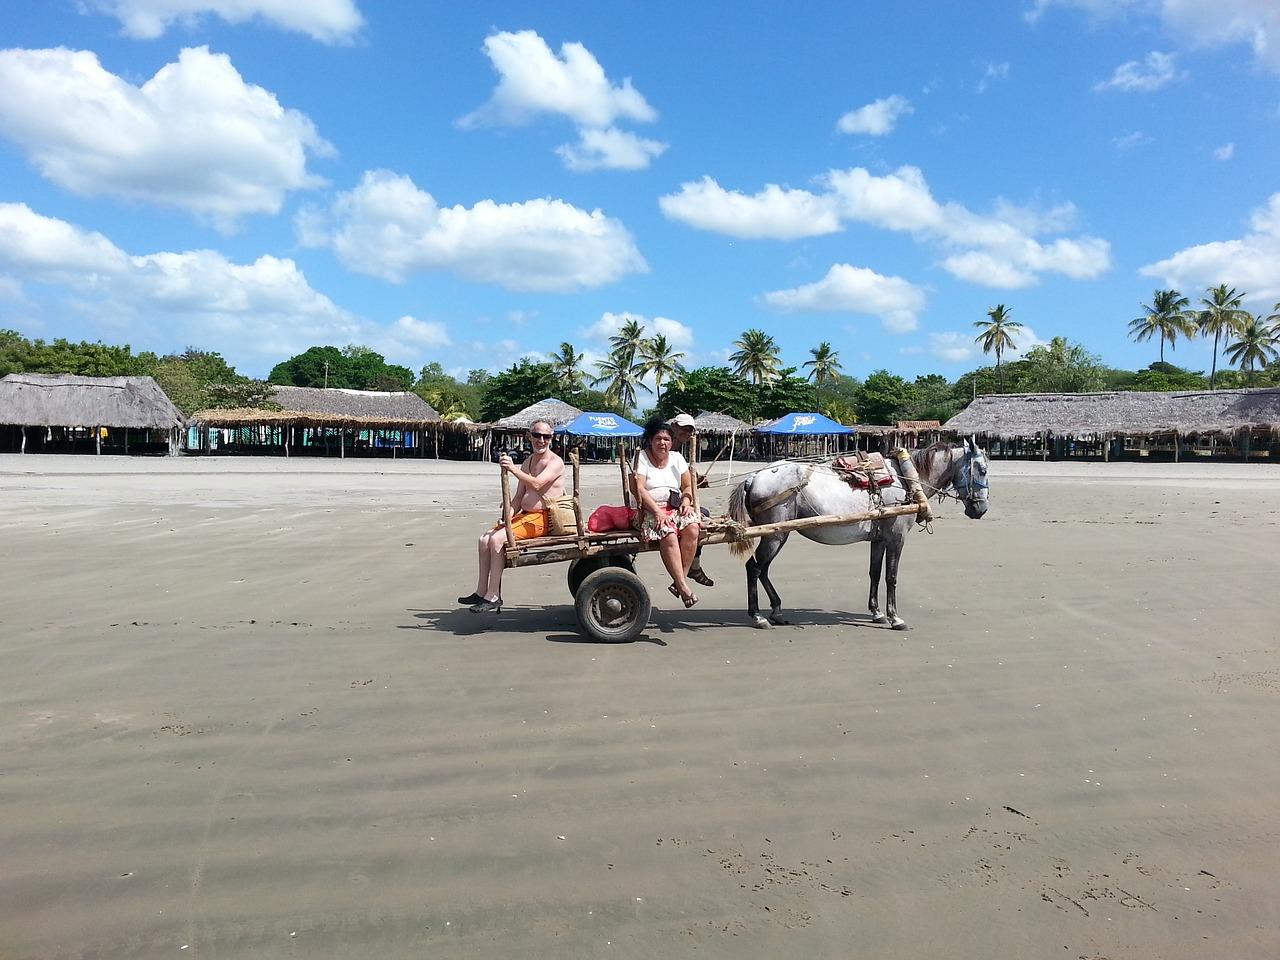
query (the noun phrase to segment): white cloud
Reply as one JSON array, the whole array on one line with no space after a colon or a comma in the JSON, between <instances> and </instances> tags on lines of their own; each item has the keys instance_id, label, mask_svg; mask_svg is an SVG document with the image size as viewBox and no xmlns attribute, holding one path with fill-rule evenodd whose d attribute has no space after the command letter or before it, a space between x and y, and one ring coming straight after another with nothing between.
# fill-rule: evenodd
<instances>
[{"instance_id":1,"label":"white cloud","mask_svg":"<svg viewBox=\"0 0 1280 960\"><path fill-rule=\"evenodd\" d=\"M1133 131L1131 133L1113 138L1113 144L1118 151L1125 152L1154 142L1153 138L1141 131Z\"/></svg>"},{"instance_id":2,"label":"white cloud","mask_svg":"<svg viewBox=\"0 0 1280 960\"><path fill-rule=\"evenodd\" d=\"M626 323L633 320L638 322L644 330L646 335L663 334L674 348L681 349L691 347L694 341L694 334L690 327L674 319L663 317L648 318L643 315L626 311L618 313L604 312L598 320L589 327L581 330L580 334L589 340L603 345ZM596 359L603 359L605 355L601 354Z\"/></svg>"},{"instance_id":3,"label":"white cloud","mask_svg":"<svg viewBox=\"0 0 1280 960\"><path fill-rule=\"evenodd\" d=\"M250 263L237 265L213 250L128 255L103 235L36 213L24 204L0 203L0 270L31 284L44 285L82 299L93 323L121 323L168 339L170 348L189 343L209 344L233 353L284 356L317 342L368 342L380 329L334 304L330 299L312 288L293 260L265 255Z\"/></svg>"},{"instance_id":4,"label":"white cloud","mask_svg":"<svg viewBox=\"0 0 1280 960\"><path fill-rule=\"evenodd\" d=\"M655 317L652 321L652 327L655 332L664 336L674 347L683 348L692 346L694 338L692 329L686 325L673 319L664 317Z\"/></svg>"},{"instance_id":5,"label":"white cloud","mask_svg":"<svg viewBox=\"0 0 1280 960\"><path fill-rule=\"evenodd\" d=\"M432 195L418 188L409 177L385 171L369 171L355 189L338 195L328 210L307 209L297 219L299 238L304 245L330 247L349 269L395 281L419 271L448 270L470 281L496 284L512 290L564 292L603 285L648 268L624 224L598 210L587 212L555 198L503 204L485 199L470 207L441 207Z\"/></svg>"},{"instance_id":6,"label":"white cloud","mask_svg":"<svg viewBox=\"0 0 1280 960\"><path fill-rule=\"evenodd\" d=\"M278 214L286 192L320 185L324 182L307 171L308 154L329 154L333 150L303 113L282 107L271 92L245 83L228 58L202 47L186 49L139 88L103 69L93 52L62 50L0 50L0 132L18 144L45 177L74 193L93 196L106 195L184 209L227 229L246 213Z\"/></svg>"},{"instance_id":7,"label":"white cloud","mask_svg":"<svg viewBox=\"0 0 1280 960\"><path fill-rule=\"evenodd\" d=\"M913 108L907 99L900 95L894 94L851 111L840 117L837 123L837 129L841 132L851 134L865 134L873 136L882 136L892 132L899 118L913 112Z\"/></svg>"},{"instance_id":8,"label":"white cloud","mask_svg":"<svg viewBox=\"0 0 1280 960\"><path fill-rule=\"evenodd\" d=\"M1252 50L1257 64L1280 73L1280 7L1272 0L1035 0L1025 17L1034 24L1053 6L1079 8L1098 19L1136 12L1153 14L1159 18L1170 33L1191 48L1247 44Z\"/></svg>"},{"instance_id":9,"label":"white cloud","mask_svg":"<svg viewBox=\"0 0 1280 960\"><path fill-rule=\"evenodd\" d=\"M901 277L881 275L870 269L846 264L834 264L822 280L795 288L764 293L760 299L767 305L785 311L854 313L878 316L886 330L901 333L916 329L918 315L925 305L926 297L922 290Z\"/></svg>"},{"instance_id":10,"label":"white cloud","mask_svg":"<svg viewBox=\"0 0 1280 960\"><path fill-rule=\"evenodd\" d=\"M1160 261L1142 267L1138 272L1144 276L1157 278L1164 284L1182 290L1200 290L1222 283L1245 292L1250 300L1268 308L1280 298L1280 191L1271 195L1266 204L1254 212L1251 218L1251 231L1239 239L1209 242L1185 248Z\"/></svg>"},{"instance_id":11,"label":"white cloud","mask_svg":"<svg viewBox=\"0 0 1280 960\"><path fill-rule=\"evenodd\" d=\"M1217 148L1213 152L1214 157L1219 160L1225 161L1233 158L1235 153L1235 146L1234 142L1229 142Z\"/></svg>"},{"instance_id":12,"label":"white cloud","mask_svg":"<svg viewBox=\"0 0 1280 960\"><path fill-rule=\"evenodd\" d=\"M561 145L556 151L568 169L581 172L603 169L637 170L647 168L652 160L664 152L668 145L659 141L641 138L630 132L611 127L606 129L585 128L580 131L579 143Z\"/></svg>"},{"instance_id":13,"label":"white cloud","mask_svg":"<svg viewBox=\"0 0 1280 960\"><path fill-rule=\"evenodd\" d=\"M1185 78L1186 74L1177 72L1174 54L1152 51L1141 61L1136 60L1128 61L1118 66L1108 80L1096 83L1093 88L1095 92L1110 90L1117 90L1129 92L1154 92L1178 79Z\"/></svg>"},{"instance_id":14,"label":"white cloud","mask_svg":"<svg viewBox=\"0 0 1280 960\"><path fill-rule=\"evenodd\" d=\"M533 31L495 33L485 39L484 50L500 77L499 83L486 105L459 120L463 127L524 124L538 114L562 115L585 127L605 128L622 118L649 123L658 115L626 77L619 86L611 83L597 59L581 43L569 42L562 44L558 58L542 37Z\"/></svg>"},{"instance_id":15,"label":"white cloud","mask_svg":"<svg viewBox=\"0 0 1280 960\"><path fill-rule=\"evenodd\" d=\"M192 28L202 15L212 14L232 24L238 24L257 17L284 29L302 33L322 42L331 43L352 39L364 22L353 0L197 0L82 0L81 6L100 11L116 18L126 35L142 39L160 38L174 22Z\"/></svg>"},{"instance_id":16,"label":"white cloud","mask_svg":"<svg viewBox=\"0 0 1280 960\"><path fill-rule=\"evenodd\" d=\"M390 328L389 337L397 341L420 347L438 347L450 345L451 341L445 325L441 322L420 320L408 315L399 318Z\"/></svg>"},{"instance_id":17,"label":"white cloud","mask_svg":"<svg viewBox=\"0 0 1280 960\"><path fill-rule=\"evenodd\" d=\"M970 360L977 355L978 349L972 337L966 334L953 332L929 333L929 352L936 358L946 362L957 363Z\"/></svg>"},{"instance_id":18,"label":"white cloud","mask_svg":"<svg viewBox=\"0 0 1280 960\"><path fill-rule=\"evenodd\" d=\"M1007 80L1009 75L1011 65L1007 62L996 63L988 62L984 65L983 75L979 81L976 89L979 94L984 93L993 82Z\"/></svg>"},{"instance_id":19,"label":"white cloud","mask_svg":"<svg viewBox=\"0 0 1280 960\"><path fill-rule=\"evenodd\" d=\"M666 217L704 230L745 238L792 239L834 233L842 228L828 198L816 196L808 191L792 189L770 184L754 195L726 190L708 175L700 181L683 183L680 192L660 197L659 206Z\"/></svg>"},{"instance_id":20,"label":"white cloud","mask_svg":"<svg viewBox=\"0 0 1280 960\"><path fill-rule=\"evenodd\" d=\"M725 190L711 178L683 185L680 193L661 197L659 203L666 216L701 229L747 238L791 239L840 231L848 221L863 223L888 230L911 233L921 240L941 245L948 252L941 265L958 277L991 286L1020 287L1036 282L1040 273L1052 272L1083 280L1096 277L1111 267L1108 242L1095 237L1059 238L1045 245L1035 235L1062 232L1075 224L1076 208L1067 202L1044 210L998 200L991 215L980 215L957 203L938 203L918 167L905 166L880 177L863 168L833 170L817 180L821 193L770 186L752 196Z\"/></svg>"}]
</instances>

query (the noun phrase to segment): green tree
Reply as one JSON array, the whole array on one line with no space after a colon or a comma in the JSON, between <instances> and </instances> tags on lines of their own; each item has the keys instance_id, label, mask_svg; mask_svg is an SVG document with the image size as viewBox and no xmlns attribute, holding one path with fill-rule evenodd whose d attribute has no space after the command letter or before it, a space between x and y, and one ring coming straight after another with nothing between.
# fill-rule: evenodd
<instances>
[{"instance_id":1,"label":"green tree","mask_svg":"<svg viewBox=\"0 0 1280 960\"><path fill-rule=\"evenodd\" d=\"M796 368L790 367L779 371L776 377L768 383L755 387L759 397L758 415L765 419L773 419L791 412L801 412L813 410L815 406L815 387L805 378L796 376Z\"/></svg>"},{"instance_id":2,"label":"green tree","mask_svg":"<svg viewBox=\"0 0 1280 960\"><path fill-rule=\"evenodd\" d=\"M510 368L490 377L482 386L481 413L483 420L492 422L515 413L536 402L557 396L557 381L551 364L537 362L524 358Z\"/></svg>"},{"instance_id":3,"label":"green tree","mask_svg":"<svg viewBox=\"0 0 1280 960\"><path fill-rule=\"evenodd\" d=\"M961 410L965 403L957 397L956 386L940 374L929 374L916 377L913 386L913 401L902 419L919 420L935 420L945 422Z\"/></svg>"},{"instance_id":4,"label":"green tree","mask_svg":"<svg viewBox=\"0 0 1280 960\"><path fill-rule=\"evenodd\" d=\"M753 328L745 331L733 345L739 349L728 358L734 365L734 372L748 379L757 386L769 382L778 376L780 366L779 349L772 337L761 330Z\"/></svg>"},{"instance_id":5,"label":"green tree","mask_svg":"<svg viewBox=\"0 0 1280 960\"><path fill-rule=\"evenodd\" d=\"M984 353L994 352L996 356L996 369L1001 393L1004 392L1003 374L1001 370L1003 352L1007 349L1017 349L1017 345L1011 336L1015 332L1022 329L1023 325L1009 318L1010 311L1002 303L987 311L988 320L974 322L974 326L983 330L974 342L981 342Z\"/></svg>"},{"instance_id":6,"label":"green tree","mask_svg":"<svg viewBox=\"0 0 1280 960\"><path fill-rule=\"evenodd\" d=\"M347 357L337 347L331 346L316 347L312 346L302 353L276 364L268 374L268 381L274 384L308 387L349 387L346 378Z\"/></svg>"},{"instance_id":7,"label":"green tree","mask_svg":"<svg viewBox=\"0 0 1280 960\"><path fill-rule=\"evenodd\" d=\"M1137 342L1142 342L1158 335L1160 346L1159 362L1164 362L1164 347L1167 340L1172 351L1179 335L1189 339L1195 336L1197 329L1193 314L1189 311L1190 301L1177 290L1155 290L1151 305L1141 305L1144 315L1129 321L1130 336Z\"/></svg>"},{"instance_id":8,"label":"green tree","mask_svg":"<svg viewBox=\"0 0 1280 960\"><path fill-rule=\"evenodd\" d=\"M1065 337L1054 337L1048 345L1039 345L1028 351L1019 366L1015 383L1017 393L1081 393L1101 390L1105 384L1101 359L1081 345L1070 343Z\"/></svg>"},{"instance_id":9,"label":"green tree","mask_svg":"<svg viewBox=\"0 0 1280 960\"><path fill-rule=\"evenodd\" d=\"M656 406L656 412L667 418L678 412L698 413L705 411L725 413L752 424L759 418L759 395L757 389L745 379L725 367L702 367L686 372L679 383L673 385L665 392Z\"/></svg>"},{"instance_id":10,"label":"green tree","mask_svg":"<svg viewBox=\"0 0 1280 960\"><path fill-rule=\"evenodd\" d=\"M1223 284L1206 289L1209 296L1200 300L1204 308L1197 315L1197 325L1201 334L1205 336L1212 334L1214 339L1213 357L1209 383L1210 390L1215 389L1216 375L1216 364L1219 342L1223 334L1233 335L1241 329L1244 323L1251 315L1241 308L1244 295Z\"/></svg>"},{"instance_id":11,"label":"green tree","mask_svg":"<svg viewBox=\"0 0 1280 960\"><path fill-rule=\"evenodd\" d=\"M821 406L821 388L828 381L841 372L841 365L838 351L834 351L829 342L823 341L817 347L810 350L812 358L801 365L806 368L811 368L808 378L814 380L816 387L816 405Z\"/></svg>"},{"instance_id":12,"label":"green tree","mask_svg":"<svg viewBox=\"0 0 1280 960\"><path fill-rule=\"evenodd\" d=\"M635 408L637 401L637 390L642 389L648 392L649 388L640 381L642 366L631 359L634 354L625 346L616 348L608 357L596 364L597 376L591 380L594 386L605 385L605 397L619 404L628 412Z\"/></svg>"},{"instance_id":13,"label":"green tree","mask_svg":"<svg viewBox=\"0 0 1280 960\"><path fill-rule=\"evenodd\" d=\"M583 373L580 366L584 358L584 354L578 353L570 342L561 342L558 352L549 354L549 358L560 388L567 393L579 390L583 383Z\"/></svg>"},{"instance_id":14,"label":"green tree","mask_svg":"<svg viewBox=\"0 0 1280 960\"><path fill-rule=\"evenodd\" d=\"M1188 370L1169 363L1153 363L1147 368L1130 375L1119 385L1120 389L1142 392L1164 392L1184 390L1204 390L1207 386L1207 380L1202 372Z\"/></svg>"},{"instance_id":15,"label":"green tree","mask_svg":"<svg viewBox=\"0 0 1280 960\"><path fill-rule=\"evenodd\" d=\"M1230 362L1239 366L1247 379L1251 379L1256 368L1264 367L1280 355L1277 346L1280 342L1280 333L1259 317L1251 317L1234 332L1234 341L1228 344L1224 352L1225 358Z\"/></svg>"},{"instance_id":16,"label":"green tree","mask_svg":"<svg viewBox=\"0 0 1280 960\"><path fill-rule=\"evenodd\" d=\"M609 340L613 352L626 361L627 365L634 365L644 340L644 327L637 318L626 315L626 319L620 328Z\"/></svg>"},{"instance_id":17,"label":"green tree","mask_svg":"<svg viewBox=\"0 0 1280 960\"><path fill-rule=\"evenodd\" d=\"M642 341L639 349L640 357L639 367L641 375L653 375L656 392L656 400L660 402L662 385L665 380L678 379L683 372L680 361L686 357L685 353L676 351L663 334L658 334L653 337Z\"/></svg>"},{"instance_id":18,"label":"green tree","mask_svg":"<svg viewBox=\"0 0 1280 960\"><path fill-rule=\"evenodd\" d=\"M862 422L870 424L891 425L902 419L908 419L907 415L917 401L915 387L903 378L881 368L868 376L861 387L858 408Z\"/></svg>"}]
</instances>

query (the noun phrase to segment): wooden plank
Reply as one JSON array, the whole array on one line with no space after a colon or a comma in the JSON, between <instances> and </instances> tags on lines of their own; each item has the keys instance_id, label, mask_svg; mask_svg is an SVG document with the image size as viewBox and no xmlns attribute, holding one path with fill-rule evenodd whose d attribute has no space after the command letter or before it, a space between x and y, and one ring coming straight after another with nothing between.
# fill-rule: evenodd
<instances>
[{"instance_id":1,"label":"wooden plank","mask_svg":"<svg viewBox=\"0 0 1280 960\"><path fill-rule=\"evenodd\" d=\"M577 529L577 540L580 546L585 548L586 544L587 528L582 513L580 493L580 458L577 447L570 454L572 466L572 496L573 508Z\"/></svg>"},{"instance_id":2,"label":"wooden plank","mask_svg":"<svg viewBox=\"0 0 1280 960\"><path fill-rule=\"evenodd\" d=\"M515 542L511 524L512 516L512 511L509 474L505 469L500 468L502 497L502 515L508 551L515 549Z\"/></svg>"}]
</instances>

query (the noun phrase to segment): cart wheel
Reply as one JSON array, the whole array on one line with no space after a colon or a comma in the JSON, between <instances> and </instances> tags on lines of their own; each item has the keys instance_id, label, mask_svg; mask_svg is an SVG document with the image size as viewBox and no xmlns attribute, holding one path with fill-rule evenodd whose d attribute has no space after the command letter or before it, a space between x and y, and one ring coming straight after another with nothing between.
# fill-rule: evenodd
<instances>
[{"instance_id":1,"label":"cart wheel","mask_svg":"<svg viewBox=\"0 0 1280 960\"><path fill-rule=\"evenodd\" d=\"M590 574L600 569L604 569L610 566L619 567L634 572L634 557L627 554L614 554L616 555L590 557L573 560L569 565L567 575L568 586L571 597L576 599L578 591L582 584Z\"/></svg>"},{"instance_id":2,"label":"cart wheel","mask_svg":"<svg viewBox=\"0 0 1280 960\"><path fill-rule=\"evenodd\" d=\"M638 637L648 623L651 611L651 602L647 589L638 576L629 570L613 566L607 566L589 574L583 581L575 596L575 607L578 621L584 633L593 640L612 643L629 642Z\"/></svg>"}]
</instances>

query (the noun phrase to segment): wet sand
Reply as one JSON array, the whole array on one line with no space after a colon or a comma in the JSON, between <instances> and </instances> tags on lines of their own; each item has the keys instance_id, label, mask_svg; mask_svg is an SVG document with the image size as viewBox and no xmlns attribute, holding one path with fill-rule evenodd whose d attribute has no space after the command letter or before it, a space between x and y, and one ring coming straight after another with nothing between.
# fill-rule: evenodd
<instances>
[{"instance_id":1,"label":"wet sand","mask_svg":"<svg viewBox=\"0 0 1280 960\"><path fill-rule=\"evenodd\" d=\"M866 547L823 548L793 536L774 568L793 625L762 632L745 626L742 568L723 547L707 548L706 568L719 582L688 612L667 596L656 557L639 562L657 609L639 642L610 646L582 642L559 565L508 572L503 613L483 620L452 603L474 586L474 536L495 511L494 467L425 461L140 460L0 456L0 959L75 957L777 957L1272 958L1280 954L1280 644L1276 622L1280 469L1260 465L994 464L991 513L976 523L944 503L933 536L913 535L904 554L899 604L912 629L895 633L866 623ZM615 470L587 468L586 500L617 502Z\"/></svg>"}]
</instances>

